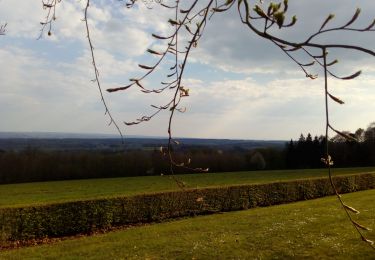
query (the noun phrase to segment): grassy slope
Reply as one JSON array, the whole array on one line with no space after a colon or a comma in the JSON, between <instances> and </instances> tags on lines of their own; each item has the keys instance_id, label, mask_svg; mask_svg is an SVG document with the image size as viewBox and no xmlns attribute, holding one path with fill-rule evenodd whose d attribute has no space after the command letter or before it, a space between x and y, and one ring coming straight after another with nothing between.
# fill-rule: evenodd
<instances>
[{"instance_id":1,"label":"grassy slope","mask_svg":"<svg viewBox=\"0 0 375 260\"><path fill-rule=\"evenodd\" d=\"M67 240L51 244L5 251L0 253L0 259L37 259L41 258L60 259L204 259L298 259L306 258L311 259L374 259L375 251L360 240L357 234L347 220L335 197L329 197L321 199L263 208L199 217L140 227L93 236ZM354 217L358 221L370 227L375 228L375 190L371 190L344 195L344 200L362 212ZM375 232L367 232L368 239L375 240Z\"/></svg>"},{"instance_id":2,"label":"grassy slope","mask_svg":"<svg viewBox=\"0 0 375 260\"><path fill-rule=\"evenodd\" d=\"M176 183L166 176L150 176L148 177L133 177L123 178L101 179L81 180L33 183L0 185L0 207L6 207L30 205L40 204L54 202L61 202L104 197L108 197L130 195L178 189ZM186 183L189 188L239 184L262 183L276 181L283 181L293 179L320 177L326 176L326 170L317 169L315 170L296 170L274 171L232 172L234 173L214 173L183 175L177 177ZM359 168L337 169L333 172L337 175L370 172L374 172L375 168Z\"/></svg>"}]
</instances>

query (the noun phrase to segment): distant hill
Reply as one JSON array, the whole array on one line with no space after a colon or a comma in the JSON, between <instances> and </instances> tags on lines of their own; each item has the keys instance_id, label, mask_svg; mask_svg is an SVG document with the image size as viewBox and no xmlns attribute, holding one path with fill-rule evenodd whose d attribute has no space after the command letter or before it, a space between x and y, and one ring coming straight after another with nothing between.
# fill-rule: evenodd
<instances>
[{"instance_id":1,"label":"distant hill","mask_svg":"<svg viewBox=\"0 0 375 260\"><path fill-rule=\"evenodd\" d=\"M49 132L0 132L0 139L20 138L35 139L109 139L107 138L114 139L120 139L120 136L117 134L110 134L76 133L71 133ZM145 136L131 136L129 137L142 138L148 138Z\"/></svg>"},{"instance_id":2,"label":"distant hill","mask_svg":"<svg viewBox=\"0 0 375 260\"><path fill-rule=\"evenodd\" d=\"M118 135L102 134L87 134L65 133L44 133L36 132L22 133L0 132L0 150L13 150L17 151L29 148L34 148L44 150L57 150L62 151L85 150L111 151L141 149L146 150L158 149L158 147L167 145L168 140L166 138L158 137L132 136L126 136L123 144L121 139ZM216 149L227 150L239 149L248 150L265 147L269 147L280 148L284 147L286 141L282 140L243 140L221 139L180 138L177 140L182 144L178 147L181 149L195 148L202 148L207 147Z\"/></svg>"}]
</instances>

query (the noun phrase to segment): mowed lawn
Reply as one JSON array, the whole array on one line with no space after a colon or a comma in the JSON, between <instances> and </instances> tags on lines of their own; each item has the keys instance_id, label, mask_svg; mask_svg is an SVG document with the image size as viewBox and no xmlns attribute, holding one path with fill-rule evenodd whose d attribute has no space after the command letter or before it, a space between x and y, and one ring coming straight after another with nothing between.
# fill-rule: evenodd
<instances>
[{"instance_id":1,"label":"mowed lawn","mask_svg":"<svg viewBox=\"0 0 375 260\"><path fill-rule=\"evenodd\" d=\"M325 198L263 208L258 208L242 211L196 217L126 229L88 237L72 238L49 244L10 250L0 251L0 259L173 259L375 259L375 251L362 241L349 223L335 196ZM355 220L375 230L375 190L370 190L343 195L343 199L349 204L362 212L354 216ZM366 234L368 239L375 240L375 233L368 230Z\"/></svg>"},{"instance_id":2,"label":"mowed lawn","mask_svg":"<svg viewBox=\"0 0 375 260\"><path fill-rule=\"evenodd\" d=\"M16 184L0 185L0 207L10 207L34 205L57 202L62 202L109 197L122 196L126 196L139 194L175 190L179 189L174 180L167 176L148 176L146 177L135 177L100 179L78 180ZM175 176L180 180L186 183L187 188L198 188L214 186L243 184L262 183L278 181L285 181L295 179L312 178L323 177L327 176L327 171L323 169L315 169L311 170L298 170L264 171L234 172L226 173L201 173ZM369 168L356 168L334 169L334 175L340 175L362 173L375 172L375 167Z\"/></svg>"}]
</instances>

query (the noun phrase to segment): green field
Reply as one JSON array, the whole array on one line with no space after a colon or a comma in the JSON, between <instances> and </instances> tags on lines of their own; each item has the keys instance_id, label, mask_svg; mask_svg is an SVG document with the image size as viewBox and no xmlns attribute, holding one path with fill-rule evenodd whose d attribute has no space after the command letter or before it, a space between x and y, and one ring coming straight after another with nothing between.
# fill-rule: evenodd
<instances>
[{"instance_id":1,"label":"green field","mask_svg":"<svg viewBox=\"0 0 375 260\"><path fill-rule=\"evenodd\" d=\"M132 177L122 178L98 179L47 182L16 184L0 185L0 207L8 207L25 206L43 204L55 202L61 202L110 197L124 196L163 191L175 190L179 189L175 182L167 176L150 176L146 177ZM326 169L315 169L313 170L294 170L272 171L257 171L243 172L221 173L204 173L184 175L177 176L177 178L185 182L188 188L197 188L217 186L243 184L264 183L278 181L285 181L293 179L297 179L323 177L327 175ZM375 167L369 168L357 168L335 169L333 174L338 175L360 173L375 172Z\"/></svg>"},{"instance_id":2,"label":"green field","mask_svg":"<svg viewBox=\"0 0 375 260\"><path fill-rule=\"evenodd\" d=\"M263 208L258 208L242 211L198 217L132 228L89 237L83 237L37 246L4 251L0 253L1 259L107 259L292 259L374 259L375 251L362 242L346 218L335 197L326 198ZM344 200L349 204L360 210L361 214L355 216L355 220L375 229L375 190L370 190L343 195ZM367 232L368 239L375 240L375 232Z\"/></svg>"}]
</instances>

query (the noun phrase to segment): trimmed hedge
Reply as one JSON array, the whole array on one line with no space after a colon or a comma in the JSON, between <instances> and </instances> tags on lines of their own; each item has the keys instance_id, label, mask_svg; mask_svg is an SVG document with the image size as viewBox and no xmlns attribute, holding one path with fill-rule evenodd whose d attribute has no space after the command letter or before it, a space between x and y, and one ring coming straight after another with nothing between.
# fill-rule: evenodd
<instances>
[{"instance_id":1,"label":"trimmed hedge","mask_svg":"<svg viewBox=\"0 0 375 260\"><path fill-rule=\"evenodd\" d=\"M200 189L191 189L183 191L166 192L133 196L51 204L38 206L17 208L0 208L0 215L1 230L0 237L0 247L5 245L12 241L36 239L41 239L47 237L57 237L91 233L95 231L107 229L118 226L159 221L172 218L226 211L240 210L255 207L260 207L317 198L334 194L327 178L312 179L262 184L229 186ZM354 175L335 177L334 182L340 193L345 193L375 188L375 174Z\"/></svg>"}]
</instances>

